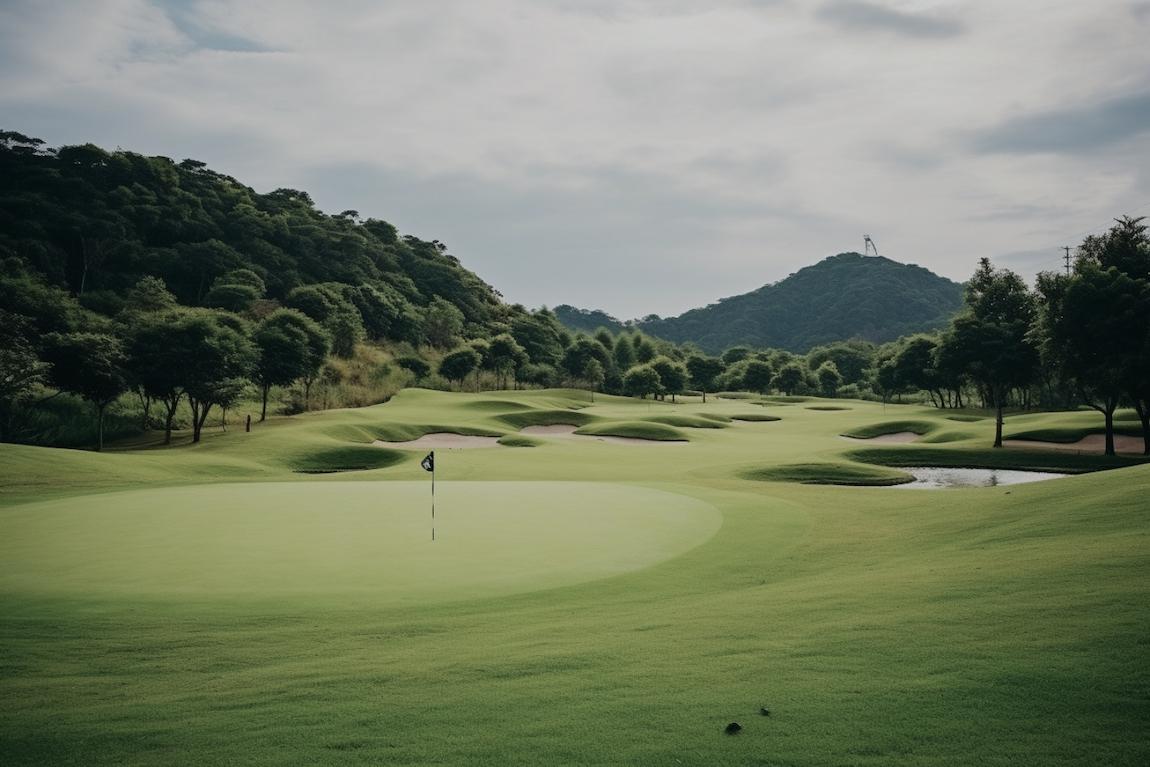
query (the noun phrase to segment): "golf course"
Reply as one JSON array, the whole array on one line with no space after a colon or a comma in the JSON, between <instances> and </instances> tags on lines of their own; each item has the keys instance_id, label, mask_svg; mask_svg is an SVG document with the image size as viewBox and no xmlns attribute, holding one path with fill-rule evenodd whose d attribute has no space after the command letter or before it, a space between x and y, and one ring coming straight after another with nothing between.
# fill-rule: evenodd
<instances>
[{"instance_id":1,"label":"golf course","mask_svg":"<svg viewBox=\"0 0 1150 767\"><path fill-rule=\"evenodd\" d=\"M1088 438L1102 431L1097 412L1019 413L1006 417L1004 449L993 449L994 413L838 399L737 394L656 401L562 389L453 393L408 387L385 404L273 418L253 428L208 429L196 445L183 432L167 447L151 434L94 452L0 443L0 765L420 765L1146 765L1150 753L1150 471L1138 439L1119 443L1118 456L1104 456ZM923 467L1045 472L1058 478L978 487L915 486ZM1137 434L1133 411L1117 411L1118 434ZM419 462L434 449L434 486Z\"/></svg>"}]
</instances>

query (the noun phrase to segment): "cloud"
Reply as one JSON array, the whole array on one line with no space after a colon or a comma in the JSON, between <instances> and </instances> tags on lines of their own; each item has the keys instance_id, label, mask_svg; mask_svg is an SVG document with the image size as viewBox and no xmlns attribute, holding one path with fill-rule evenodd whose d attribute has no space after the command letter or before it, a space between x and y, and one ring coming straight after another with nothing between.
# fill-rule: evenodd
<instances>
[{"instance_id":1,"label":"cloud","mask_svg":"<svg viewBox=\"0 0 1150 767\"><path fill-rule=\"evenodd\" d=\"M264 192L281 186L308 190L325 211L353 210L390 221L406 233L444 240L464 263L515 300L531 305L574 302L625 317L674 313L774 281L823 256L860 247L863 232L872 233L887 255L965 280L978 256L1040 249L1150 200L1150 170L1129 158L1150 153L1150 133L1133 133L1100 149L1061 138L1058 152L1019 149L1037 128L1019 117L1076 114L1075 105L1097 105L1099 93L1145 94L1145 26L1133 22L1129 4L1043 3L1039 0L958 4L956 0L825 3L817 14L794 0L591 0L439 0L433 5L369 0L160 0L0 0L0 109L5 127L58 144L85 142L201 161Z\"/></svg>"},{"instance_id":2,"label":"cloud","mask_svg":"<svg viewBox=\"0 0 1150 767\"><path fill-rule=\"evenodd\" d=\"M864 31L886 31L913 38L946 38L961 35L965 30L965 25L952 18L897 10L886 6L860 0L832 0L823 4L815 14L819 19L844 29Z\"/></svg>"},{"instance_id":3,"label":"cloud","mask_svg":"<svg viewBox=\"0 0 1150 767\"><path fill-rule=\"evenodd\" d=\"M1089 152L1103 148L1141 134L1150 133L1150 92L1143 92L1114 98L1091 104L1048 110L1011 118L984 132L976 138L975 145L979 151L990 153L1072 153Z\"/></svg>"}]
</instances>

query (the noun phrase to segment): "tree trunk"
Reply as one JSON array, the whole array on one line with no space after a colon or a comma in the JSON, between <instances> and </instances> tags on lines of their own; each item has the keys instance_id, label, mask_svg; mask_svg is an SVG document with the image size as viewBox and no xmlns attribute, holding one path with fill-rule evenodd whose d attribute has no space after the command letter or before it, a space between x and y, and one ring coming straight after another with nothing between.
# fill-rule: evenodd
<instances>
[{"instance_id":1,"label":"tree trunk","mask_svg":"<svg viewBox=\"0 0 1150 767\"><path fill-rule=\"evenodd\" d=\"M1140 420L1144 445L1144 455L1150 455L1150 400L1135 399L1134 403L1136 411Z\"/></svg>"},{"instance_id":2,"label":"tree trunk","mask_svg":"<svg viewBox=\"0 0 1150 767\"><path fill-rule=\"evenodd\" d=\"M990 393L994 401L993 404L996 409L996 427L995 440L993 448L1002 448L1002 434L1004 417L1003 416L1005 392L992 390Z\"/></svg>"},{"instance_id":3,"label":"tree trunk","mask_svg":"<svg viewBox=\"0 0 1150 767\"><path fill-rule=\"evenodd\" d=\"M104 420L107 403L99 403L96 405L97 409L97 442L96 451L102 451L104 439Z\"/></svg>"},{"instance_id":4,"label":"tree trunk","mask_svg":"<svg viewBox=\"0 0 1150 767\"><path fill-rule=\"evenodd\" d=\"M706 402L706 397L707 393L705 389L703 390L702 391L702 401L704 405Z\"/></svg>"},{"instance_id":5,"label":"tree trunk","mask_svg":"<svg viewBox=\"0 0 1150 767\"><path fill-rule=\"evenodd\" d=\"M267 403L270 387L269 383L262 384L262 401L260 423L266 420Z\"/></svg>"},{"instance_id":6,"label":"tree trunk","mask_svg":"<svg viewBox=\"0 0 1150 767\"><path fill-rule=\"evenodd\" d=\"M1104 413L1105 423L1105 455L1111 456L1115 456L1114 434L1113 413L1115 408L1110 405L1110 401L1107 401L1107 407Z\"/></svg>"}]
</instances>

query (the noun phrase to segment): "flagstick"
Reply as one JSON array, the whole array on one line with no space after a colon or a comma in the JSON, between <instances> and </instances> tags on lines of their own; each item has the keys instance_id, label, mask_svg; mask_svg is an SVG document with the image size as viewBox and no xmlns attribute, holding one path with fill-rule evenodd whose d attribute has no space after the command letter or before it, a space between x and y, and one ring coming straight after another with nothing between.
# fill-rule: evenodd
<instances>
[{"instance_id":1,"label":"flagstick","mask_svg":"<svg viewBox=\"0 0 1150 767\"><path fill-rule=\"evenodd\" d=\"M432 462L432 475L431 498L431 540L435 542L435 470L434 453L432 452L433 459Z\"/></svg>"}]
</instances>

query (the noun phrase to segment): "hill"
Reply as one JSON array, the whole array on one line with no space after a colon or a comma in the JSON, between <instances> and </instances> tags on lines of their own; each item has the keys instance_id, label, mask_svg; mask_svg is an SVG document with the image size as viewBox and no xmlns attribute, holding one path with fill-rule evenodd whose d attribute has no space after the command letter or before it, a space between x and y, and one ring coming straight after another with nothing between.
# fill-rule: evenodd
<instances>
[{"instance_id":1,"label":"hill","mask_svg":"<svg viewBox=\"0 0 1150 767\"><path fill-rule=\"evenodd\" d=\"M566 304L555 306L552 311L556 317L565 327L578 332L592 333L601 328L606 328L616 335L626 329L627 325L613 316L601 310L592 310L582 309Z\"/></svg>"},{"instance_id":2,"label":"hill","mask_svg":"<svg viewBox=\"0 0 1150 767\"><path fill-rule=\"evenodd\" d=\"M49 148L40 140L9 131L0 132L0 279L12 280L19 273L77 298L83 308L105 316L116 316L141 278L160 277L181 305L235 308L240 299L228 279L240 269L254 273L262 290L257 298L282 302L302 286L326 286L326 293L345 297L362 316L368 336L413 340L423 312L437 297L454 305L471 325L484 328L507 312L499 294L450 254L442 243L399 234L392 224L348 210L331 216L317 209L307 192L285 188L263 194L192 159L179 161L120 150L108 152L92 144ZM34 318L39 329L56 331L61 323L44 322L44 300L20 300L13 285L7 285L0 309Z\"/></svg>"},{"instance_id":3,"label":"hill","mask_svg":"<svg viewBox=\"0 0 1150 767\"><path fill-rule=\"evenodd\" d=\"M852 252L839 254L802 269L779 282L671 318L645 321L638 325L646 332L673 342L693 342L712 354L734 345L780 348L803 353L816 345L854 337L878 343L894 340L900 336L941 327L962 305L962 286L916 265L902 264L883 257L868 257Z\"/></svg>"}]
</instances>

